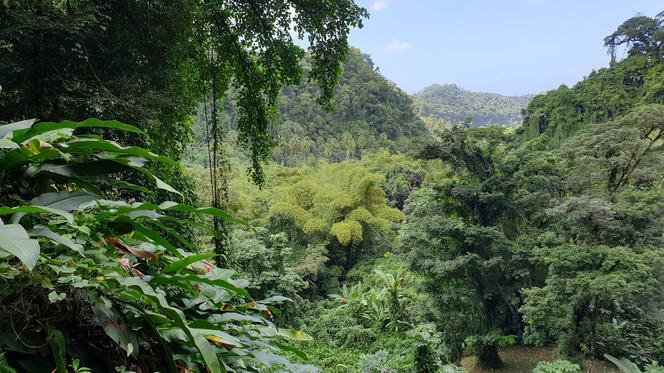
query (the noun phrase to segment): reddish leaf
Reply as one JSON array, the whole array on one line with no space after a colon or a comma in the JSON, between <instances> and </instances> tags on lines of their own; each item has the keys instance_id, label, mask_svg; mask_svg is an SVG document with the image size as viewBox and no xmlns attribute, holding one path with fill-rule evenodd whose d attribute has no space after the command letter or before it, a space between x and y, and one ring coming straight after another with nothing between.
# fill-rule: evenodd
<instances>
[{"instance_id":1,"label":"reddish leaf","mask_svg":"<svg viewBox=\"0 0 664 373\"><path fill-rule=\"evenodd\" d=\"M117 238L113 237L107 237L106 240L107 245L116 247L119 251L128 254L132 255L137 258L141 259L147 259L153 262L157 262L157 257L155 254L148 251L136 248L129 246L127 246L120 242Z\"/></svg>"}]
</instances>

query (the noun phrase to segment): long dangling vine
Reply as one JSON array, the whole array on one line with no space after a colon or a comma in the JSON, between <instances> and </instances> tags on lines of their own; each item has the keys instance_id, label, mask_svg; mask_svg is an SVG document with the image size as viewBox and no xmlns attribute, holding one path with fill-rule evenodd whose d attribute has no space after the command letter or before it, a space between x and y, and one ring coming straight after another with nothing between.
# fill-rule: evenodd
<instances>
[{"instance_id":1,"label":"long dangling vine","mask_svg":"<svg viewBox=\"0 0 664 373\"><path fill-rule=\"evenodd\" d=\"M223 129L220 125L218 108L219 92L218 67L214 52L209 49L208 54L210 79L211 85L210 96L206 96L204 104L205 124L211 194L212 198L212 206L216 208L221 208L228 198L228 174L230 167L226 154L223 142ZM217 255L215 260L219 266L223 265L224 259L224 244L228 237L228 230L224 221L217 217L213 217L213 226L216 233L213 239L214 245L214 251ZM208 114L208 101L211 109L210 116Z\"/></svg>"}]
</instances>

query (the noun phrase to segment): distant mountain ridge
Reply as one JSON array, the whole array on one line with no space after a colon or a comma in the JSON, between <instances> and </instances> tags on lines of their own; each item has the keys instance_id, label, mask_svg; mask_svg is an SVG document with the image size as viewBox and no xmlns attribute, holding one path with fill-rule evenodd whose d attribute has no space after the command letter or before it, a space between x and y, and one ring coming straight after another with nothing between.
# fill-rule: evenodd
<instances>
[{"instance_id":1,"label":"distant mountain ridge","mask_svg":"<svg viewBox=\"0 0 664 373\"><path fill-rule=\"evenodd\" d=\"M421 117L439 120L451 124L464 123L468 118L472 119L471 127L478 127L494 125L509 127L521 125L522 119L522 110L528 106L534 95L512 96L506 96L494 93L476 92L465 90L454 84L434 84L413 95L414 109Z\"/></svg>"}]
</instances>

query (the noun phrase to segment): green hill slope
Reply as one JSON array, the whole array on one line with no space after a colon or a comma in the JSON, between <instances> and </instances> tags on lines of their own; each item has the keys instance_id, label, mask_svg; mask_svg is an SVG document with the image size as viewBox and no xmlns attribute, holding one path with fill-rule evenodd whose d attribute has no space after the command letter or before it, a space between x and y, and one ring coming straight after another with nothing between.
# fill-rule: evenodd
<instances>
[{"instance_id":1,"label":"green hill slope","mask_svg":"<svg viewBox=\"0 0 664 373\"><path fill-rule=\"evenodd\" d=\"M661 59L653 59L643 55L633 55L623 60L615 63L610 67L594 71L586 78L571 88L563 86L535 97L526 109L523 125L518 131L522 140L529 140L541 134L548 136L555 145L576 133L579 129L588 124L606 122L625 114L637 106L650 103L664 103L664 64Z\"/></svg>"},{"instance_id":2,"label":"green hill slope","mask_svg":"<svg viewBox=\"0 0 664 373\"><path fill-rule=\"evenodd\" d=\"M299 133L312 138L328 137L339 138L342 133L379 135L383 133L391 140L397 140L401 137L412 137L420 135L426 131L422 122L413 111L411 98L394 84L381 75L368 54L361 53L358 49L352 49L343 67L343 71L334 101L334 113L325 113L314 100L319 89L314 85L308 84L287 88L283 92L280 102L280 110L282 125L279 133L285 136L288 132Z\"/></svg>"},{"instance_id":3,"label":"green hill slope","mask_svg":"<svg viewBox=\"0 0 664 373\"><path fill-rule=\"evenodd\" d=\"M305 161L314 161L322 159L332 162L361 158L366 151L385 149L394 151L405 149L413 138L429 133L424 123L414 112L412 99L394 84L381 75L369 56L352 47L343 66L343 70L333 103L334 111L325 112L315 100L320 96L318 85L308 82L283 89L279 101L279 111L271 130L277 144L273 154L273 160L285 165L295 165ZM237 114L235 95L231 92L223 104L223 111L220 115L229 142L233 143ZM201 151L206 143L205 114L201 107L194 129L195 137ZM305 72L311 69L310 61L305 61ZM206 155L194 156L204 163Z\"/></svg>"},{"instance_id":4,"label":"green hill slope","mask_svg":"<svg viewBox=\"0 0 664 373\"><path fill-rule=\"evenodd\" d=\"M528 104L533 96L529 95L519 96L504 96L500 94L468 91L452 84L439 85L434 84L413 95L415 111L422 117L435 119L450 123L462 123L468 118L472 118L472 126L477 127L493 125L504 126L514 126L521 123L521 112Z\"/></svg>"}]
</instances>

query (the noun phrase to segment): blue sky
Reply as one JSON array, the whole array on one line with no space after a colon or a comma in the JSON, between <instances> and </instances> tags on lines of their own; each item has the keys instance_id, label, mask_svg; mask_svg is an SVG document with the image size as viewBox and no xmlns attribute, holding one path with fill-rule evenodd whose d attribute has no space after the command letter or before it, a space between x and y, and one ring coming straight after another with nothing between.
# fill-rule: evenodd
<instances>
[{"instance_id":1,"label":"blue sky","mask_svg":"<svg viewBox=\"0 0 664 373\"><path fill-rule=\"evenodd\" d=\"M603 45L603 38L615 30L624 20L640 13L651 17L664 10L664 1L659 0L393 0L358 0L371 14L363 29L353 30L350 37L351 44L370 54L384 75L410 94L434 83L454 83L465 89L511 95L542 92L565 84L572 85L593 70L608 65L609 58Z\"/></svg>"}]
</instances>

